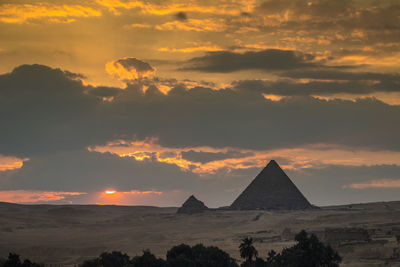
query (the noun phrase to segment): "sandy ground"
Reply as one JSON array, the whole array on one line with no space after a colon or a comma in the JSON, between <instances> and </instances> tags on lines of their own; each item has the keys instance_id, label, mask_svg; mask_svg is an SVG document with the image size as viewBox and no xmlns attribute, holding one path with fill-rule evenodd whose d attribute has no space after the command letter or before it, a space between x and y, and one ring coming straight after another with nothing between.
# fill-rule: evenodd
<instances>
[{"instance_id":1,"label":"sandy ground","mask_svg":"<svg viewBox=\"0 0 400 267\"><path fill-rule=\"evenodd\" d=\"M338 236L338 240L329 241L340 253L344 259L342 266L396 266L400 266L399 246L400 230L400 202L360 204L348 206L325 207L319 210L270 212L266 211L230 211L216 210L193 215L176 215L177 208L111 206L83 206L21 205L0 203L0 257L5 257L12 251L32 260L50 265L72 265L80 263L86 259L98 256L101 252L116 250L125 252L132 256L140 254L143 249L149 249L158 256L165 257L166 251L173 246L181 243L194 244L200 243L217 246L228 252L232 257L239 259L238 247L241 238L249 236L256 240L255 244L260 256L265 257L270 249L279 250L283 247L293 245L293 235L302 229L315 233L323 240L327 240L325 233L327 228L362 228L367 230L371 239L367 241L354 237Z\"/></svg>"}]
</instances>

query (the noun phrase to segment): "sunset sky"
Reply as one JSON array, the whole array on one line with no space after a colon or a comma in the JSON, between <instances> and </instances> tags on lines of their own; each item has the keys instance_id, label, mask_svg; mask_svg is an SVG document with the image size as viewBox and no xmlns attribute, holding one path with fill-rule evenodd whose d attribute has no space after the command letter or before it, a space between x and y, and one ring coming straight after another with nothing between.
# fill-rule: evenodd
<instances>
[{"instance_id":1,"label":"sunset sky","mask_svg":"<svg viewBox=\"0 0 400 267\"><path fill-rule=\"evenodd\" d=\"M0 0L0 201L24 203L153 205L164 206L179 206L191 193L211 207L228 206L272 158L278 162L311 203L321 205L400 200L400 2L396 0L263 0L144 0L42 1Z\"/></svg>"}]
</instances>

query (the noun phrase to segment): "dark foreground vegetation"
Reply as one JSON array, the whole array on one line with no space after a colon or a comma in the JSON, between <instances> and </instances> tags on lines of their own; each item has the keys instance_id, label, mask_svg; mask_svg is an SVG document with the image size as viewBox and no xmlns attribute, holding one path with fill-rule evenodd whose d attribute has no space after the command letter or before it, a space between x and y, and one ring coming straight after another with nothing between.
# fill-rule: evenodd
<instances>
[{"instance_id":1,"label":"dark foreground vegetation","mask_svg":"<svg viewBox=\"0 0 400 267\"><path fill-rule=\"evenodd\" d=\"M229 254L217 247L211 246L207 247L201 244L190 246L185 244L181 244L171 248L167 253L165 260L157 257L148 250L144 250L142 255L131 258L126 254L118 251L108 252L104 252L97 258L84 261L79 267L239 267L235 259L231 258ZM239 247L240 255L243 260L240 267L334 267L338 266L341 261L339 254L330 247L325 245L313 234L309 235L303 230L294 237L297 243L291 247L285 248L279 253L272 250L267 253L265 257L260 256L253 244L252 238L244 238ZM44 266L27 260L22 263L17 254L10 253L7 260L0 260L0 267L42 267Z\"/></svg>"},{"instance_id":2,"label":"dark foreground vegetation","mask_svg":"<svg viewBox=\"0 0 400 267\"><path fill-rule=\"evenodd\" d=\"M6 259L1 259L0 257L0 267L42 267L45 265L32 262L30 260L26 259L23 261L21 261L20 256L17 254L13 253L9 253L8 258Z\"/></svg>"}]
</instances>

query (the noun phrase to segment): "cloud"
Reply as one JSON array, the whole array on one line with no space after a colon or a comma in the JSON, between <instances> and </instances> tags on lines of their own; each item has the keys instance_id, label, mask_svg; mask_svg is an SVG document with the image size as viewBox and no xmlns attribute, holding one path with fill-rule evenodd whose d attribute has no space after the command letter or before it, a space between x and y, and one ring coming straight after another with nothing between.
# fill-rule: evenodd
<instances>
[{"instance_id":1,"label":"cloud","mask_svg":"<svg viewBox=\"0 0 400 267\"><path fill-rule=\"evenodd\" d=\"M0 149L4 155L12 155L24 158L32 153L41 153L63 149L73 149L82 146L86 138L94 138L87 136L88 127L81 123L83 118L88 118L99 102L96 98L84 93L86 89L79 80L71 79L71 75L59 69L54 69L41 65L23 65L14 69L11 73L0 75L0 109L2 128L0 135L4 141L0 142ZM96 124L92 119L91 129Z\"/></svg>"},{"instance_id":2,"label":"cloud","mask_svg":"<svg viewBox=\"0 0 400 267\"><path fill-rule=\"evenodd\" d=\"M179 20L184 21L188 19L187 16L187 14L186 13L181 11L181 12L176 13L174 16L177 20Z\"/></svg>"},{"instance_id":3,"label":"cloud","mask_svg":"<svg viewBox=\"0 0 400 267\"><path fill-rule=\"evenodd\" d=\"M243 70L267 70L272 71L314 67L319 65L313 61L314 57L308 54L304 54L299 52L290 50L267 49L262 51L239 53L224 51L208 52L205 56L193 58L186 63L188 64L181 69L184 70L193 70L207 72L215 72L226 73Z\"/></svg>"},{"instance_id":4,"label":"cloud","mask_svg":"<svg viewBox=\"0 0 400 267\"><path fill-rule=\"evenodd\" d=\"M238 158L243 158L254 155L250 152L245 153L238 151L232 151L232 150L225 152L200 152L192 150L187 150L189 151L185 151L181 152L182 158L195 162L205 163L227 159Z\"/></svg>"},{"instance_id":5,"label":"cloud","mask_svg":"<svg viewBox=\"0 0 400 267\"><path fill-rule=\"evenodd\" d=\"M124 58L113 61L106 63L106 71L111 75L115 75L119 79L123 81L127 81L131 80L140 79L144 77L147 77L154 74L156 70L149 63L139 60L135 58Z\"/></svg>"},{"instance_id":6,"label":"cloud","mask_svg":"<svg viewBox=\"0 0 400 267\"><path fill-rule=\"evenodd\" d=\"M137 140L117 140L110 142L103 146L90 147L89 151L108 152L124 157L129 157L139 161L152 160L178 166L181 170L199 174L205 176L226 171L227 172L234 170L256 168L262 168L269 159L278 159L282 167L286 169L294 169L317 168L324 165L367 166L382 164L389 164L400 165L400 152L380 150L375 151L359 148L342 147L326 144L316 144L299 147L285 148L281 148L266 150L257 150L243 149L228 147L221 148L209 147L166 147L159 144L156 138L141 141Z\"/></svg>"},{"instance_id":7,"label":"cloud","mask_svg":"<svg viewBox=\"0 0 400 267\"><path fill-rule=\"evenodd\" d=\"M0 21L4 23L15 23L19 24L32 22L37 21L43 21L51 23L69 23L75 21L76 18L85 17L98 17L103 14L99 11L90 7L79 5L60 5L48 3L39 3L37 4L0 4Z\"/></svg>"},{"instance_id":8,"label":"cloud","mask_svg":"<svg viewBox=\"0 0 400 267\"><path fill-rule=\"evenodd\" d=\"M97 0L97 3L107 8L116 15L121 15L121 10L139 9L143 14L164 15L180 12L192 12L205 14L222 15L240 15L241 10L247 10L253 6L253 3L246 1L233 1L235 2L228 1L223 3L219 3L218 6L211 5L204 1L192 1L189 6L186 1L165 1L161 4L144 1L103 0Z\"/></svg>"},{"instance_id":9,"label":"cloud","mask_svg":"<svg viewBox=\"0 0 400 267\"><path fill-rule=\"evenodd\" d=\"M223 19L214 19L209 18L205 19L196 19L178 20L165 23L161 25L157 25L155 28L162 31L166 30L167 31L179 30L183 31L206 32L221 32L226 31L227 27Z\"/></svg>"},{"instance_id":10,"label":"cloud","mask_svg":"<svg viewBox=\"0 0 400 267\"><path fill-rule=\"evenodd\" d=\"M400 84L398 79L385 78L382 80L375 80L373 76L368 80L321 80L300 81L289 79L281 79L273 81L267 80L250 80L236 81L232 83L233 87L239 90L253 90L265 94L281 96L311 96L315 95L322 96L326 96L338 94L351 94L359 96L377 92L400 92Z\"/></svg>"},{"instance_id":11,"label":"cloud","mask_svg":"<svg viewBox=\"0 0 400 267\"><path fill-rule=\"evenodd\" d=\"M84 192L57 192L51 191L29 190L2 190L0 193L0 201L4 202L21 203L46 203L51 202L53 203L62 201L63 202L67 200L69 201L77 196L88 194Z\"/></svg>"},{"instance_id":12,"label":"cloud","mask_svg":"<svg viewBox=\"0 0 400 267\"><path fill-rule=\"evenodd\" d=\"M146 79L142 84L132 83L124 90L117 89L118 93L111 102L102 101L98 96L88 93L95 87L83 85L81 81L70 78L61 70L38 65L27 65L16 68L12 73L0 75L0 109L2 128L0 135L0 149L3 155L30 159L33 155L75 150L103 144L120 138L142 140L152 137L157 137L161 146L168 147L200 147L205 146L217 148L230 147L257 150L297 147L310 144L319 143L384 150L400 150L397 140L400 133L400 128L397 122L400 112L400 106L391 106L372 98L351 101L339 100L324 100L306 96L284 98L279 101L268 101L258 90L228 88L217 90L199 86L188 89L178 81L170 80L168 86L172 89L166 94L161 93L157 87L157 81L151 86L152 79ZM144 94L142 89L144 85L150 87Z\"/></svg>"},{"instance_id":13,"label":"cloud","mask_svg":"<svg viewBox=\"0 0 400 267\"><path fill-rule=\"evenodd\" d=\"M22 167L24 161L29 160L27 159L22 159L14 157L8 157L0 155L0 171L3 171L17 169Z\"/></svg>"},{"instance_id":14,"label":"cloud","mask_svg":"<svg viewBox=\"0 0 400 267\"><path fill-rule=\"evenodd\" d=\"M388 179L378 179L363 183L355 183L347 185L344 185L343 188L360 189L382 188L392 189L396 188L400 188L400 180Z\"/></svg>"},{"instance_id":15,"label":"cloud","mask_svg":"<svg viewBox=\"0 0 400 267\"><path fill-rule=\"evenodd\" d=\"M214 45L200 45L198 46L187 47L181 48L173 48L163 47L156 49L159 51L164 52L168 52L177 53L175 52L184 53L191 53L201 51L208 51L206 52L213 51L223 51L224 49L218 46Z\"/></svg>"},{"instance_id":16,"label":"cloud","mask_svg":"<svg viewBox=\"0 0 400 267\"><path fill-rule=\"evenodd\" d=\"M199 175L183 171L175 165L155 161L151 159L140 161L130 158L124 158L108 153L102 153L83 151L71 151L42 156L35 156L20 169L11 171L0 172L0 185L3 191L13 191L18 190L48 192L87 192L88 194L79 198L80 203L94 203L111 204L116 201L105 201L104 191L111 189L121 193L115 195L121 197L125 201L120 200L116 203L127 203L134 204L147 202L137 202L142 198L151 199L153 204L164 206L168 203L179 206L189 194L199 192L213 204L223 201L226 196L229 202L234 196L227 192L216 194L226 186L224 181L227 177L221 174L207 179L202 179ZM241 184L240 178L244 176L230 173L230 186ZM44 195L39 193L34 195L38 197ZM57 201L59 197L53 200Z\"/></svg>"},{"instance_id":17,"label":"cloud","mask_svg":"<svg viewBox=\"0 0 400 267\"><path fill-rule=\"evenodd\" d=\"M202 177L196 174L184 171L176 166L152 160L138 161L132 158L123 158L107 153L100 153L84 151L75 151L54 154L46 156L34 157L20 169L7 172L6 178L0 171L0 183L2 190L0 196L17 195L18 191L23 190L20 201L32 202L39 200L51 203L70 202L79 203L124 204L148 204L164 206L168 205L179 206L189 194L195 194L201 199L205 200L207 205L213 207L229 205L261 170L263 166L246 169L233 169L229 172L220 172ZM318 205L327 205L364 202L369 201L386 201L398 199L399 187L386 188L383 196L379 188L370 188L370 190L350 190L344 186L350 184L362 184L369 183L378 175L384 179L398 175L400 169L400 165L345 166L338 164L322 164L318 166L299 169L289 169L284 166L284 170L311 202ZM109 196L103 192L113 189L120 193ZM69 195L68 192L87 193L83 195ZM286 164L283 159L278 159L278 163ZM1 199L10 201L9 197ZM299 157L305 154L299 152Z\"/></svg>"}]
</instances>

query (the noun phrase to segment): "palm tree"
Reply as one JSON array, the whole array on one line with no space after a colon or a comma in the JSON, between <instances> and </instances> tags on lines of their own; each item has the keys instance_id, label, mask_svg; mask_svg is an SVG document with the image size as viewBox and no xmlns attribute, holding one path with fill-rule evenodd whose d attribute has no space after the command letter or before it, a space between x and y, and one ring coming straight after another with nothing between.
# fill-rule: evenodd
<instances>
[{"instance_id":1,"label":"palm tree","mask_svg":"<svg viewBox=\"0 0 400 267\"><path fill-rule=\"evenodd\" d=\"M253 245L253 239L251 238L245 237L247 238L241 239L242 243L239 245L240 253L241 258L245 259L245 261L249 263L253 261L253 257L257 257L258 253L256 249Z\"/></svg>"}]
</instances>

